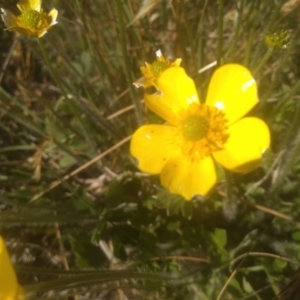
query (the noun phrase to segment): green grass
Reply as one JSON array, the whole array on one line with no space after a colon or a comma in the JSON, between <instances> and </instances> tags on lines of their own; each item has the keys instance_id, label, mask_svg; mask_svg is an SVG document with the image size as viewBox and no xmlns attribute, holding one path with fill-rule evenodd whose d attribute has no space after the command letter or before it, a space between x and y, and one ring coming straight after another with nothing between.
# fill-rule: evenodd
<instances>
[{"instance_id":1,"label":"green grass","mask_svg":"<svg viewBox=\"0 0 300 300\"><path fill-rule=\"evenodd\" d=\"M286 1L239 0L235 1L160 1L143 17L132 23L143 1L132 0L58 1L44 2L45 9L55 8L59 11L58 23L42 38L38 40L16 35L3 29L0 33L0 66L3 72L0 88L0 232L5 239L14 262L20 283L28 293L28 299L208 299L274 299L299 264L300 228L298 220L300 215L300 137L299 106L300 74L299 70L300 52L298 21L300 11L298 6L289 8ZM209 80L216 66L201 73L197 71L216 60L219 65L232 62L242 64L250 69L258 83L260 102L250 114L262 118L269 126L272 137L271 149L265 156L261 167L246 175L227 174L222 177L212 195L205 199L198 198L188 203L162 189L157 176L145 176L137 169L129 151L128 138L140 125L157 118L142 105L143 91L134 87L131 83L142 76L140 68L146 62L152 62L158 49L168 58L182 58L182 65L196 83L200 97L204 101ZM291 38L285 49L269 49L265 43L265 35L278 33L282 29L291 30Z\"/></svg>"}]
</instances>

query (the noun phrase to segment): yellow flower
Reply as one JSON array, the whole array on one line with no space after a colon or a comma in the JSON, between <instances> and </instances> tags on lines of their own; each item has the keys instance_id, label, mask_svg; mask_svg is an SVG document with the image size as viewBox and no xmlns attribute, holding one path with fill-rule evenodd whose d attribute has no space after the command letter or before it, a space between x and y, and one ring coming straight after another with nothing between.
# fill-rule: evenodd
<instances>
[{"instance_id":1,"label":"yellow flower","mask_svg":"<svg viewBox=\"0 0 300 300\"><path fill-rule=\"evenodd\" d=\"M27 35L35 37L42 37L46 33L49 28L57 23L56 20L58 13L56 9L52 9L48 14L43 11L41 7L41 0L20 0L17 5L21 13L19 16L16 16L9 11L5 9L1 8L2 14L2 18L9 31L15 31L23 35Z\"/></svg>"},{"instance_id":2,"label":"yellow flower","mask_svg":"<svg viewBox=\"0 0 300 300\"><path fill-rule=\"evenodd\" d=\"M3 240L1 236L0 237L0 299L3 300L24 300L25 298L23 289L18 285L17 279L12 265L6 248Z\"/></svg>"},{"instance_id":3,"label":"yellow flower","mask_svg":"<svg viewBox=\"0 0 300 300\"><path fill-rule=\"evenodd\" d=\"M133 84L137 87L138 87L142 86L146 88L152 86L156 86L156 80L160 75L162 72L171 67L179 67L181 62L181 59L177 59L173 62L171 62L163 56L160 50L159 49L156 53L157 58L155 62L151 64L145 62L145 66L143 66L140 68L144 76L145 77Z\"/></svg>"},{"instance_id":4,"label":"yellow flower","mask_svg":"<svg viewBox=\"0 0 300 300\"><path fill-rule=\"evenodd\" d=\"M148 108L168 122L164 125L145 125L139 128L134 134L131 141L130 152L138 161L138 167L144 172L151 174L159 174L162 185L173 193L182 195L186 200L190 200L194 195L207 195L216 183L217 177L214 163L216 162L229 170L240 173L247 173L259 166L263 152L269 147L270 141L269 129L263 121L254 117L241 118L254 107L258 101L256 83L248 70L243 66L236 64L228 64L217 69L213 75L209 85L207 97L205 105L200 103L193 80L187 76L184 69L180 67L169 67L158 76L155 84L158 91L154 94L145 94L144 99Z\"/></svg>"}]
</instances>

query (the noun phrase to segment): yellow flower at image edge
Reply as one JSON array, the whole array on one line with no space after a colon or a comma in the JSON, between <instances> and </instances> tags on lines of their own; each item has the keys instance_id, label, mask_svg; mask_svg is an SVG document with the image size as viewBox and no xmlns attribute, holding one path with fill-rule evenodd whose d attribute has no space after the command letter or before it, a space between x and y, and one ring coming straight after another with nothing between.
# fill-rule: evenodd
<instances>
[{"instance_id":1,"label":"yellow flower at image edge","mask_svg":"<svg viewBox=\"0 0 300 300\"><path fill-rule=\"evenodd\" d=\"M58 13L56 9L52 9L48 14L43 11L41 7L41 0L20 0L17 5L21 13L19 16L16 16L9 11L2 8L2 18L9 31L15 31L21 34L36 37L42 37L46 33L49 28L57 23L56 20Z\"/></svg>"},{"instance_id":2,"label":"yellow flower at image edge","mask_svg":"<svg viewBox=\"0 0 300 300\"><path fill-rule=\"evenodd\" d=\"M184 69L178 66L172 66L163 71L155 81L155 85L158 90L155 94L145 94L144 99L148 108L168 122L164 125L145 125L139 128L134 134L131 141L130 152L138 161L138 167L144 172L151 174L159 174L162 185L173 193L182 195L186 200L190 200L194 195L207 195L216 184L217 178L214 162L218 163L229 170L240 173L247 173L259 166L263 152L269 147L270 139L269 129L263 121L254 117L241 118L254 107L258 101L256 83L248 70L243 66L236 64L228 64L217 69L211 79L205 104L200 103L193 80L187 76Z\"/></svg>"},{"instance_id":3,"label":"yellow flower at image edge","mask_svg":"<svg viewBox=\"0 0 300 300\"><path fill-rule=\"evenodd\" d=\"M12 265L4 242L1 236L0 237L0 299L3 300L24 300L25 298L23 289L18 285L17 279Z\"/></svg>"}]
</instances>

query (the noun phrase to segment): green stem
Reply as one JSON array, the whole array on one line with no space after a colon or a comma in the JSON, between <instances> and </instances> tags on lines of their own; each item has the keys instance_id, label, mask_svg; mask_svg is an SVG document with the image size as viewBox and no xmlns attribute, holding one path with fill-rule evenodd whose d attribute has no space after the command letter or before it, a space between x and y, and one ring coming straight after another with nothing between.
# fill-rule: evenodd
<instances>
[{"instance_id":1,"label":"green stem","mask_svg":"<svg viewBox=\"0 0 300 300\"><path fill-rule=\"evenodd\" d=\"M88 115L90 119L97 127L106 132L110 132L116 138L120 139L120 136L116 130L112 127L112 123L108 123L107 120L103 119L100 115L97 108L95 107L94 103L96 103L95 99L98 97L89 82L74 66L70 60L60 49L60 47L54 47L55 41L47 37L51 46L52 44L52 49L56 51L63 59L62 61L65 63L68 68L74 72L83 83L83 86L88 97L91 101L87 103L80 98L72 89L71 85L65 81L53 70L52 65L49 65L50 72L51 72L54 79L59 87L60 88L63 86L65 90L69 91L73 95L73 99L70 99L70 97L66 98L66 101L72 100L70 106L74 113L77 119L81 122L82 128L86 127L85 126L75 109L72 103L75 103L77 107L84 111L84 113ZM89 131L84 128L85 134L89 134ZM65 92L64 94L62 90L62 92L65 97ZM46 50L45 52L46 56L47 54ZM92 105L91 107L90 102Z\"/></svg>"},{"instance_id":2,"label":"green stem","mask_svg":"<svg viewBox=\"0 0 300 300\"><path fill-rule=\"evenodd\" d=\"M50 61L48 54L42 41L39 38L38 43L39 45L44 59L46 60L47 67L49 68L50 72L59 88L61 91L65 99L68 99L68 97L66 92L64 88L56 74Z\"/></svg>"},{"instance_id":3,"label":"green stem","mask_svg":"<svg viewBox=\"0 0 300 300\"><path fill-rule=\"evenodd\" d=\"M130 63L128 54L126 38L125 26L123 16L123 9L122 5L121 0L114 0L114 4L117 17L118 24L119 30L119 34L121 45L123 57L125 65L125 70L127 77L127 79L131 96L133 104L135 108L135 113L139 124L143 123L142 122L142 116L139 102L133 87L133 81L134 81L132 76Z\"/></svg>"},{"instance_id":4,"label":"green stem","mask_svg":"<svg viewBox=\"0 0 300 300\"><path fill-rule=\"evenodd\" d=\"M299 128L300 110L300 106L298 103L295 114L294 115L292 123L287 133L285 138L284 139L284 144L282 145L287 145L294 141L294 137L296 136L296 133ZM299 140L300 138L300 130L299 132Z\"/></svg>"},{"instance_id":5,"label":"green stem","mask_svg":"<svg viewBox=\"0 0 300 300\"><path fill-rule=\"evenodd\" d=\"M241 27L243 13L245 4L245 0L241 0L240 8L238 10L238 17L237 22L235 26L235 29L234 36L229 49L226 54L225 57L227 56L230 59L228 60L232 60L234 51L236 51L236 47L238 39L239 38L242 26Z\"/></svg>"},{"instance_id":6,"label":"green stem","mask_svg":"<svg viewBox=\"0 0 300 300\"><path fill-rule=\"evenodd\" d=\"M293 37L290 44L288 45L288 49L286 50L284 55L281 60L277 69L278 71L282 69L287 63L287 62L290 58L295 48L295 46L298 42L298 40L299 28L297 28L293 35ZM278 86L278 77L279 77L281 73L279 72L275 72L273 80L271 85L269 85L267 90L264 94L264 96L262 100L262 102L266 102L266 101L270 96L274 90L274 88L277 84ZM288 98L289 98L294 95L290 95L290 93L288 93ZM296 86L296 84L293 85ZM287 98L286 96L285 99Z\"/></svg>"},{"instance_id":7,"label":"green stem","mask_svg":"<svg viewBox=\"0 0 300 300\"><path fill-rule=\"evenodd\" d=\"M296 134L295 140L293 143L293 145L289 144L287 148L286 147L287 153L284 155L283 160L284 162L283 167L280 171L276 181L273 186L271 190L271 197L274 197L279 190L282 186L289 173L290 173L294 166L299 156L300 150L300 130L298 130L298 134ZM299 114L300 109L300 104L298 107L298 112L297 117Z\"/></svg>"},{"instance_id":8,"label":"green stem","mask_svg":"<svg viewBox=\"0 0 300 300\"><path fill-rule=\"evenodd\" d=\"M218 37L217 54L217 64L219 67L221 63L222 51L223 33L223 16L224 0L218 0Z\"/></svg>"},{"instance_id":9,"label":"green stem","mask_svg":"<svg viewBox=\"0 0 300 300\"><path fill-rule=\"evenodd\" d=\"M255 70L254 69L253 75L257 75L262 68L271 56L273 52L273 50L274 49L270 48L268 50L259 64Z\"/></svg>"},{"instance_id":10,"label":"green stem","mask_svg":"<svg viewBox=\"0 0 300 300\"><path fill-rule=\"evenodd\" d=\"M65 100L69 102L69 98L67 94L66 90L59 77L54 69L52 64L49 58L49 56L42 41L39 38L38 42L44 59L45 59L47 67L49 68L50 73L60 90L63 95ZM89 134L81 120L81 119L76 110L70 102L69 104L71 109L76 117L79 121L81 125L81 127L85 134L85 140L90 144L91 148L95 150L95 146L92 140L89 136ZM60 144L54 137L54 141L57 145L61 145ZM80 159L73 154L71 154L76 160ZM70 150L66 152L70 154Z\"/></svg>"},{"instance_id":11,"label":"green stem","mask_svg":"<svg viewBox=\"0 0 300 300\"><path fill-rule=\"evenodd\" d=\"M250 30L249 39L248 37L246 52L244 59L243 65L244 64L246 66L250 65L249 64L251 53L253 48L253 44L255 32L255 28L252 27Z\"/></svg>"},{"instance_id":12,"label":"green stem","mask_svg":"<svg viewBox=\"0 0 300 300\"><path fill-rule=\"evenodd\" d=\"M236 215L236 211L237 207L236 202L234 199L233 192L233 185L232 174L228 171L224 169L225 176L226 182L226 197L223 201L223 212L226 217L228 220L232 220L234 219Z\"/></svg>"},{"instance_id":13,"label":"green stem","mask_svg":"<svg viewBox=\"0 0 300 300\"><path fill-rule=\"evenodd\" d=\"M192 29L189 22L188 15L186 8L186 5L183 0L180 0L180 4L183 14L184 20L184 24L188 40L188 42L191 48L191 52L194 53L195 53L195 49L193 41L194 40L192 36Z\"/></svg>"},{"instance_id":14,"label":"green stem","mask_svg":"<svg viewBox=\"0 0 300 300\"><path fill-rule=\"evenodd\" d=\"M259 17L259 3L254 1L253 1L250 7L249 11L250 11L248 16L246 18L244 15L244 19L247 20L243 25L246 28L250 28L250 30L248 34L247 43L246 53L245 55L243 64L248 67L250 63L250 59L253 53L253 48L255 35L257 31L257 27L252 25L256 23L256 22Z\"/></svg>"},{"instance_id":15,"label":"green stem","mask_svg":"<svg viewBox=\"0 0 300 300\"><path fill-rule=\"evenodd\" d=\"M278 2L275 6L270 12L271 15L270 16L263 32L262 36L264 37L270 30L276 21L280 12L280 10L283 4L286 0L279 0ZM257 61L258 61L261 54L261 52L265 43L263 37L255 48L255 54L254 52L252 61L254 64L255 65ZM259 1L260 4L264 3L262 2L264 1ZM258 9L259 11L259 6Z\"/></svg>"},{"instance_id":16,"label":"green stem","mask_svg":"<svg viewBox=\"0 0 300 300\"><path fill-rule=\"evenodd\" d=\"M61 278L54 280L39 283L30 285L24 286L25 292L32 292L56 290L63 290L71 288L83 287L90 284L98 284L104 281L124 279L134 278L142 280L143 279L149 280L166 281L166 282L170 281L170 277L165 276L157 274L140 273L132 271L114 270L116 271L101 271L97 274L93 274L73 276L65 278Z\"/></svg>"}]
</instances>

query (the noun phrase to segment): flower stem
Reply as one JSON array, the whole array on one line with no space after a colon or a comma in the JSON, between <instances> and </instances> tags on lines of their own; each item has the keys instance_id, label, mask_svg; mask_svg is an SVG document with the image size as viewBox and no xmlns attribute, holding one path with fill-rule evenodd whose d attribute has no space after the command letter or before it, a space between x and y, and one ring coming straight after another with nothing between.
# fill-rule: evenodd
<instances>
[{"instance_id":1,"label":"flower stem","mask_svg":"<svg viewBox=\"0 0 300 300\"><path fill-rule=\"evenodd\" d=\"M254 71L253 73L254 75L258 74L258 73L262 68L271 56L273 52L273 50L274 49L270 48L268 50L261 61L257 67Z\"/></svg>"},{"instance_id":2,"label":"flower stem","mask_svg":"<svg viewBox=\"0 0 300 300\"><path fill-rule=\"evenodd\" d=\"M282 58L278 65L277 70L282 70L283 66L285 66L290 58L294 50L299 38L299 28L297 28L294 33L290 43L289 42L288 48ZM275 72L272 82L268 87L267 91L264 94L263 99L262 97L262 102L266 102L266 101L270 96L274 90L274 88L278 83L280 72ZM292 92L292 94L288 93L287 96L281 101L288 99L294 95ZM297 83L298 84L294 84L294 87L299 84ZM294 88L293 90L292 88L291 92L293 91L295 92Z\"/></svg>"},{"instance_id":3,"label":"flower stem","mask_svg":"<svg viewBox=\"0 0 300 300\"><path fill-rule=\"evenodd\" d=\"M228 220L232 220L235 219L237 210L237 205L233 195L233 181L232 174L228 171L224 169L225 176L226 182L226 196L224 200L223 201L223 212L225 216Z\"/></svg>"},{"instance_id":4,"label":"flower stem","mask_svg":"<svg viewBox=\"0 0 300 300\"><path fill-rule=\"evenodd\" d=\"M237 21L235 26L235 30L234 34L233 39L230 44L230 47L226 54L224 56L229 58L229 60L232 60L233 58L233 54L236 50L236 47L238 39L240 35L240 32L242 28L241 23L242 25L242 20L245 3L245 0L241 0L240 3L241 1L239 8L237 9L238 13L238 16Z\"/></svg>"},{"instance_id":5,"label":"flower stem","mask_svg":"<svg viewBox=\"0 0 300 300\"><path fill-rule=\"evenodd\" d=\"M219 67L221 63L222 51L223 31L223 16L224 0L218 0L218 37L217 54L217 64Z\"/></svg>"},{"instance_id":6,"label":"flower stem","mask_svg":"<svg viewBox=\"0 0 300 300\"><path fill-rule=\"evenodd\" d=\"M121 45L123 57L125 65L125 70L127 77L127 79L131 96L135 109L135 113L137 118L138 123L141 124L142 122L141 112L140 105L133 87L133 80L134 82L131 72L131 68L128 55L126 38L125 27L123 16L123 9L122 5L121 0L114 0L113 2L114 4L117 17L118 26L119 30L119 34Z\"/></svg>"},{"instance_id":7,"label":"flower stem","mask_svg":"<svg viewBox=\"0 0 300 300\"><path fill-rule=\"evenodd\" d=\"M287 145L295 141L295 136L297 136L297 132L299 129L299 143L300 141L300 133L299 126L300 110L300 106L298 102L296 109L290 128L287 133L285 138L284 139L285 142L284 145ZM299 86L298 87L299 89Z\"/></svg>"},{"instance_id":8,"label":"flower stem","mask_svg":"<svg viewBox=\"0 0 300 300\"><path fill-rule=\"evenodd\" d=\"M266 35L274 25L274 24L278 18L279 13L280 15L280 10L284 2L286 2L286 0L278 0L280 1L275 1L277 2L273 9L271 14L269 18L268 17L268 22L267 22L264 30L262 36L266 36ZM264 39L261 39L257 46L256 44L255 51L252 56L252 62L254 62L254 66L257 61L258 61L261 54L261 52L265 44L265 43ZM259 5L257 9L260 10L263 2L262 1L258 1Z\"/></svg>"},{"instance_id":9,"label":"flower stem","mask_svg":"<svg viewBox=\"0 0 300 300\"><path fill-rule=\"evenodd\" d=\"M68 99L67 93L66 92L58 77L57 78L56 73L54 70L49 58L48 54L42 41L39 38L38 43L40 48L44 59L46 60L46 64L50 71L50 72L54 79L56 83L59 87L65 99Z\"/></svg>"},{"instance_id":10,"label":"flower stem","mask_svg":"<svg viewBox=\"0 0 300 300\"><path fill-rule=\"evenodd\" d=\"M278 176L277 179L273 185L271 189L271 197L274 197L280 189L284 183L287 177L287 176L291 171L295 165L295 163L297 160L299 156L300 148L300 129L299 129L297 134L296 132L294 140L292 143L289 143L287 149L286 147L286 152L283 158L283 160L285 163L280 171ZM296 116L299 116L300 106L299 104L298 107L298 113L296 113Z\"/></svg>"},{"instance_id":11,"label":"flower stem","mask_svg":"<svg viewBox=\"0 0 300 300\"><path fill-rule=\"evenodd\" d=\"M184 23L186 32L189 45L192 53L195 53L194 40L192 34L192 28L191 28L189 20L188 15L186 8L186 5L183 0L180 0L180 4L182 11L184 19Z\"/></svg>"},{"instance_id":12,"label":"flower stem","mask_svg":"<svg viewBox=\"0 0 300 300\"><path fill-rule=\"evenodd\" d=\"M79 121L79 122L81 126L81 130L84 134L83 135L88 144L91 146L91 149L94 149L95 153L96 153L95 145L92 138L89 133L89 132L84 123L81 119L79 114L78 113L76 108L70 100L70 98L67 93L66 88L67 88L60 79L59 76L53 67L48 54L42 41L38 39L38 42L42 55L46 62L46 64L49 69L50 73L60 90L65 100L68 104L71 110ZM59 142L54 139L55 143ZM74 154L71 155L74 157ZM77 160L76 156L75 157Z\"/></svg>"},{"instance_id":13,"label":"flower stem","mask_svg":"<svg viewBox=\"0 0 300 300\"><path fill-rule=\"evenodd\" d=\"M246 66L250 65L249 64L250 59L251 55L251 52L253 48L253 44L255 33L255 29L253 26L250 30L249 36L247 44L246 52L243 63Z\"/></svg>"}]
</instances>

